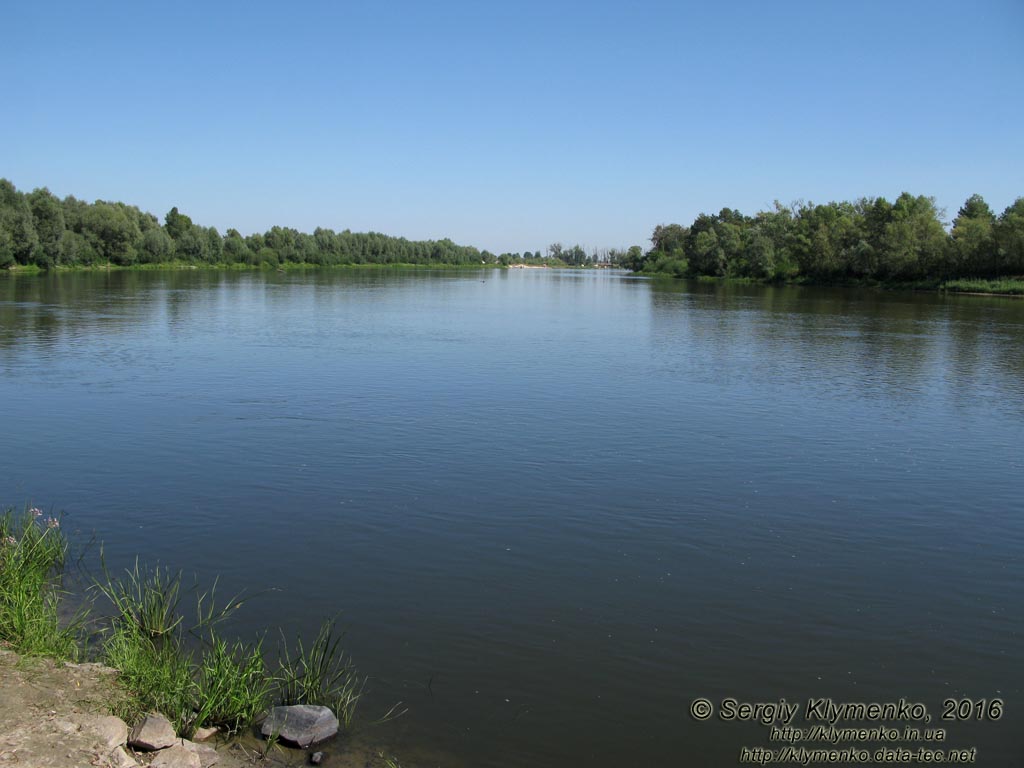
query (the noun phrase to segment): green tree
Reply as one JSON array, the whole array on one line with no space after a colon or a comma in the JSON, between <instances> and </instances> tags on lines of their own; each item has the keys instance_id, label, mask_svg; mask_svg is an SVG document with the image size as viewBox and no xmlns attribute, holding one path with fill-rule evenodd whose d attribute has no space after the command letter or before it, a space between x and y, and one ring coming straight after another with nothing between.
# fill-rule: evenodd
<instances>
[{"instance_id":1,"label":"green tree","mask_svg":"<svg viewBox=\"0 0 1024 768\"><path fill-rule=\"evenodd\" d=\"M997 267L1000 274L1024 276L1024 197L1020 197L1004 210L994 228L994 235L998 249L998 262Z\"/></svg>"},{"instance_id":2,"label":"green tree","mask_svg":"<svg viewBox=\"0 0 1024 768\"><path fill-rule=\"evenodd\" d=\"M250 262L252 254L245 240L236 229L229 229L224 239L223 250L223 256L226 262L238 264Z\"/></svg>"},{"instance_id":3,"label":"green tree","mask_svg":"<svg viewBox=\"0 0 1024 768\"><path fill-rule=\"evenodd\" d=\"M651 237L652 251L668 255L674 258L685 258L685 245L689 233L688 229L677 224L657 225Z\"/></svg>"},{"instance_id":4,"label":"green tree","mask_svg":"<svg viewBox=\"0 0 1024 768\"><path fill-rule=\"evenodd\" d=\"M220 263L223 258L223 239L215 227L210 227L205 229L205 233L207 241L207 249L208 259L215 263Z\"/></svg>"},{"instance_id":5,"label":"green tree","mask_svg":"<svg viewBox=\"0 0 1024 768\"><path fill-rule=\"evenodd\" d=\"M206 230L202 227L193 224L186 230L181 232L175 240L175 256L184 261L202 263L210 261L210 251L209 240Z\"/></svg>"},{"instance_id":6,"label":"green tree","mask_svg":"<svg viewBox=\"0 0 1024 768\"><path fill-rule=\"evenodd\" d=\"M688 248L689 256L688 262L691 270L696 274L703 275L719 276L725 274L726 262L725 253L720 244L717 233L713 227L699 232L692 241L692 245Z\"/></svg>"},{"instance_id":7,"label":"green tree","mask_svg":"<svg viewBox=\"0 0 1024 768\"><path fill-rule=\"evenodd\" d=\"M172 261L176 242L161 228L149 229L142 234L138 249L138 258L141 263L162 263Z\"/></svg>"},{"instance_id":8,"label":"green tree","mask_svg":"<svg viewBox=\"0 0 1024 768\"><path fill-rule=\"evenodd\" d=\"M61 255L61 243L65 230L65 224L63 207L60 201L45 188L35 190L28 195L28 202L40 247L48 263L56 263L60 261Z\"/></svg>"},{"instance_id":9,"label":"green tree","mask_svg":"<svg viewBox=\"0 0 1024 768\"><path fill-rule=\"evenodd\" d=\"M12 183L5 179L0 179L0 244L0 261L7 264L16 263L24 265L33 263L39 255L40 247L38 236L35 229L29 204L24 195L18 192Z\"/></svg>"},{"instance_id":10,"label":"green tree","mask_svg":"<svg viewBox=\"0 0 1024 768\"><path fill-rule=\"evenodd\" d=\"M753 227L745 233L745 259L747 266L748 274L753 277L767 279L775 277L777 269L774 243L770 237L763 233L759 227Z\"/></svg>"},{"instance_id":11,"label":"green tree","mask_svg":"<svg viewBox=\"0 0 1024 768\"><path fill-rule=\"evenodd\" d=\"M90 207L90 205L84 201L79 200L74 197L69 195L62 201L62 205L66 230L82 234L83 230L85 217Z\"/></svg>"},{"instance_id":12,"label":"green tree","mask_svg":"<svg viewBox=\"0 0 1024 768\"><path fill-rule=\"evenodd\" d=\"M951 231L952 245L949 251L950 256L949 273L960 276L994 274L999 271L996 241L994 234L996 218L988 205L980 195L975 194L970 197L959 210Z\"/></svg>"},{"instance_id":13,"label":"green tree","mask_svg":"<svg viewBox=\"0 0 1024 768\"><path fill-rule=\"evenodd\" d=\"M61 251L60 264L90 266L102 260L90 241L83 235L78 232L67 230L61 242Z\"/></svg>"},{"instance_id":14,"label":"green tree","mask_svg":"<svg viewBox=\"0 0 1024 768\"><path fill-rule=\"evenodd\" d=\"M743 276L746 272L746 265L744 249L744 222L733 219L729 221L723 221L716 228L721 254L722 261L719 274L737 276Z\"/></svg>"},{"instance_id":15,"label":"green tree","mask_svg":"<svg viewBox=\"0 0 1024 768\"><path fill-rule=\"evenodd\" d=\"M632 245L626 252L621 261L621 267L635 271L640 271L644 265L645 255L642 248L638 245Z\"/></svg>"},{"instance_id":16,"label":"green tree","mask_svg":"<svg viewBox=\"0 0 1024 768\"><path fill-rule=\"evenodd\" d=\"M86 212L82 223L83 233L101 259L119 265L129 265L135 262L137 254L135 248L136 243L142 238L136 218L129 213L123 205L96 201Z\"/></svg>"},{"instance_id":17,"label":"green tree","mask_svg":"<svg viewBox=\"0 0 1024 768\"><path fill-rule=\"evenodd\" d=\"M793 211L775 200L772 210L757 213L752 228L752 233L767 239L770 244L770 257L767 244L761 244L761 253L751 261L752 272L756 273L759 269L763 270L772 265L772 272L764 277L779 278L794 277L799 269L789 247L794 228Z\"/></svg>"},{"instance_id":18,"label":"green tree","mask_svg":"<svg viewBox=\"0 0 1024 768\"><path fill-rule=\"evenodd\" d=\"M571 248L563 251L561 258L568 264L579 266L583 264L587 261L587 256L585 251L580 245L576 244Z\"/></svg>"},{"instance_id":19,"label":"green tree","mask_svg":"<svg viewBox=\"0 0 1024 768\"><path fill-rule=\"evenodd\" d=\"M885 276L896 279L909 279L928 274L930 268L942 264L947 241L947 237L934 202L934 198L903 193L893 205L890 223L886 224L883 232L880 253L880 270Z\"/></svg>"},{"instance_id":20,"label":"green tree","mask_svg":"<svg viewBox=\"0 0 1024 768\"><path fill-rule=\"evenodd\" d=\"M863 221L855 207L849 203L832 202L824 205L805 205L798 210L790 246L801 273L819 279L833 279L845 277L854 271L856 248L858 242L862 239Z\"/></svg>"},{"instance_id":21,"label":"green tree","mask_svg":"<svg viewBox=\"0 0 1024 768\"><path fill-rule=\"evenodd\" d=\"M13 255L13 244L9 232L4 228L2 220L0 222L0 269L8 269L16 263Z\"/></svg>"},{"instance_id":22,"label":"green tree","mask_svg":"<svg viewBox=\"0 0 1024 768\"><path fill-rule=\"evenodd\" d=\"M280 261L278 254L272 248L264 247L259 252L257 258L257 263L267 266L275 266L279 265Z\"/></svg>"},{"instance_id":23,"label":"green tree","mask_svg":"<svg viewBox=\"0 0 1024 768\"><path fill-rule=\"evenodd\" d=\"M181 214L175 205L165 216L165 227L167 232L174 240L178 240L183 236L191 231L193 226L193 222L187 215Z\"/></svg>"}]
</instances>

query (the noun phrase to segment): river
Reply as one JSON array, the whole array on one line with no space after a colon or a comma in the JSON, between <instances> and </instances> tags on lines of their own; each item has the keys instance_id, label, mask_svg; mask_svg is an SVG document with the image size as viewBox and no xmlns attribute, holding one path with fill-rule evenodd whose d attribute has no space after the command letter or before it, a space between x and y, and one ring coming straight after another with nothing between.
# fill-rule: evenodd
<instances>
[{"instance_id":1,"label":"river","mask_svg":"<svg viewBox=\"0 0 1024 768\"><path fill-rule=\"evenodd\" d=\"M397 721L365 729L409 765L512 767L735 765L742 747L772 746L765 724L720 720L721 702L894 701L922 702L949 736L941 748L978 747L978 765L1010 765L1020 758L1024 678L1024 300L829 288L737 286L652 280L612 271L499 270L430 272L351 269L279 273L201 271L85 273L0 278L0 400L3 404L1 504L59 510L75 542L102 541L112 569L142 558L254 596L236 616L232 631L310 637L325 617L339 617L347 650L369 680L361 712L368 721L398 700L410 711ZM1005 699L999 722L939 722L945 699ZM711 700L716 714L704 723L689 714L695 697Z\"/></svg>"}]
</instances>

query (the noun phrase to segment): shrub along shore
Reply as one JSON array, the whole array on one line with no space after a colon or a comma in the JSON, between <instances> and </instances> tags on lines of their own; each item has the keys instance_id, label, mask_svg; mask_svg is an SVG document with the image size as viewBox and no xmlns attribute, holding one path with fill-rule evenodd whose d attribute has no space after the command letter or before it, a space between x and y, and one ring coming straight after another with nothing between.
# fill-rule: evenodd
<instances>
[{"instance_id":1,"label":"shrub along shore","mask_svg":"<svg viewBox=\"0 0 1024 768\"><path fill-rule=\"evenodd\" d=\"M104 609L84 608L62 621L59 608L69 547L58 517L45 515L36 507L19 513L9 509L0 514L0 645L25 656L42 656L75 662L85 655L86 634L100 638L90 657L118 670L127 696L115 704L115 713L129 723L140 721L146 713L157 711L168 717L178 734L190 738L198 729L213 727L229 735L251 728L270 707L303 704L328 706L346 729L351 729L365 682L341 648L340 637L332 621L325 622L311 644L304 644L301 638L289 644L282 634L273 666L268 661L263 638L252 642L225 639L218 628L244 601L238 597L219 604L213 588L184 587L181 573L136 565L115 578L104 569L92 587L93 597ZM394 707L382 720L397 715Z\"/></svg>"}]
</instances>

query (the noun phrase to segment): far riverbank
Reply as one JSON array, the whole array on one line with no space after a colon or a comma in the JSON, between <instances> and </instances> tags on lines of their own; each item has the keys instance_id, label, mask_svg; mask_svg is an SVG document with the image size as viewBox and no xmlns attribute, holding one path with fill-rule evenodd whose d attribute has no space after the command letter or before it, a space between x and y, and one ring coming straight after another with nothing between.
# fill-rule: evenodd
<instances>
[{"instance_id":1,"label":"far riverbank","mask_svg":"<svg viewBox=\"0 0 1024 768\"><path fill-rule=\"evenodd\" d=\"M744 285L782 285L816 287L842 287L897 291L906 290L921 292L960 294L964 295L1024 297L1024 278L933 280L903 281L884 281L860 279L838 280L818 280L802 277L789 280L763 279L748 277L720 277L703 275L697 276L678 275L668 272L641 272L635 274L652 278L692 280L702 283L713 283Z\"/></svg>"}]
</instances>

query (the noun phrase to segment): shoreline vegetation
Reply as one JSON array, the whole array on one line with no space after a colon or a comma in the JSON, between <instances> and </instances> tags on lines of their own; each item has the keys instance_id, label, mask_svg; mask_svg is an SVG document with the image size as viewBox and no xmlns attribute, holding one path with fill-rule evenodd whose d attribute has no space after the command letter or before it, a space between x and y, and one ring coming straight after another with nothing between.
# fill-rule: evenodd
<instances>
[{"instance_id":1,"label":"shoreline vegetation","mask_svg":"<svg viewBox=\"0 0 1024 768\"><path fill-rule=\"evenodd\" d=\"M772 209L749 216L725 207L717 214L701 214L688 226L673 224L656 226L651 237L652 249L645 253L638 247L631 247L620 264L640 274L703 279L741 280L756 283L783 283L825 285L856 285L966 293L1024 295L1024 198L1018 198L997 217L980 195L971 195L959 210L948 232L933 198L902 193L893 203L881 197L816 205L800 202L785 207L777 201Z\"/></svg>"},{"instance_id":2,"label":"shoreline vegetation","mask_svg":"<svg viewBox=\"0 0 1024 768\"><path fill-rule=\"evenodd\" d=\"M179 736L187 739L212 728L227 737L249 734L272 707L296 705L326 706L335 714L345 733L351 733L366 681L340 646L341 637L333 620L326 620L311 643L281 634L275 660L265 650L263 637L249 642L225 637L220 625L247 601L237 596L221 603L216 597L216 584L206 590L183 583L182 572L136 565L117 577L108 573L100 551L101 576L91 580L88 603L69 617L61 606L70 547L59 520L32 506L20 514L11 509L0 513L0 647L26 657L98 662L116 670L123 695L108 703L112 713L130 725L141 722L148 713L159 712L168 719ZM372 724L383 723L404 713L397 704Z\"/></svg>"},{"instance_id":3,"label":"shoreline vegetation","mask_svg":"<svg viewBox=\"0 0 1024 768\"><path fill-rule=\"evenodd\" d=\"M542 258L541 252L495 254L474 247L459 245L449 239L415 241L374 232L362 233L318 228L311 234L276 225L266 232L244 236L232 228L222 236L216 228L197 225L175 206L165 216L162 225L156 216L126 203L97 200L91 204L69 196L61 200L42 187L29 193L20 192L9 180L0 179L0 269L21 272L75 269L162 268L264 268L287 269L301 267L354 266L462 268L542 262L561 265L565 260Z\"/></svg>"},{"instance_id":4,"label":"shoreline vegetation","mask_svg":"<svg viewBox=\"0 0 1024 768\"><path fill-rule=\"evenodd\" d=\"M673 223L654 227L650 248L607 249L589 254L581 247L552 243L545 251L495 254L448 240L413 241L374 232L358 233L318 228L311 234L280 226L246 236L231 228L222 236L216 228L199 226L174 206L160 222L156 216L124 203L98 200L90 204L70 196L60 200L43 187L23 194L7 179L0 179L0 270L12 274L99 270L272 269L280 271L328 267L349 268L441 269L621 267L641 275L763 283L881 287L972 294L1024 295L1024 197L1017 199L997 217L980 195L969 196L947 230L933 198L902 193L893 203L882 197L845 202L780 204L749 217L728 207L715 214L700 214L688 227Z\"/></svg>"}]
</instances>

